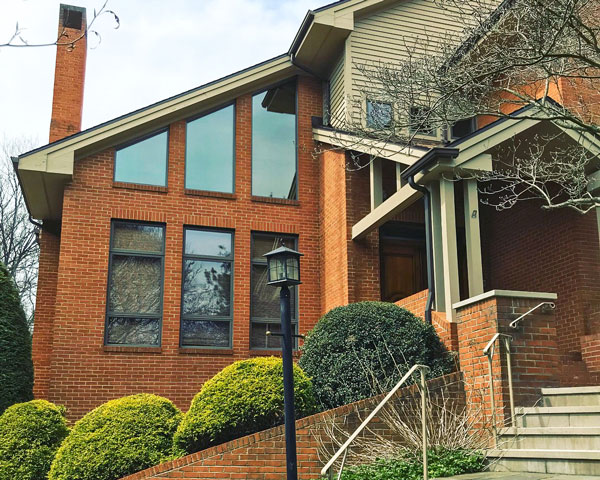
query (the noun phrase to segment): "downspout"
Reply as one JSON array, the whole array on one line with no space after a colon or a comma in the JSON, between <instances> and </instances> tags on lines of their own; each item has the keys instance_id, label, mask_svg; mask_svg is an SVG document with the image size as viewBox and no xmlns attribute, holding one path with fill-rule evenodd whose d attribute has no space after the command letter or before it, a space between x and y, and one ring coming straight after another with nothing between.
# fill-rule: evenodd
<instances>
[{"instance_id":1,"label":"downspout","mask_svg":"<svg viewBox=\"0 0 600 480\"><path fill-rule=\"evenodd\" d=\"M427 270L428 296L425 311L425 320L427 324L432 324L432 316L433 304L435 300L435 288L434 273L433 256L432 233L431 210L431 197L429 189L423 186L418 185L414 180L414 174L408 176L407 181L412 188L422 193L424 197L424 209L425 225L426 239L427 261Z\"/></svg>"}]
</instances>

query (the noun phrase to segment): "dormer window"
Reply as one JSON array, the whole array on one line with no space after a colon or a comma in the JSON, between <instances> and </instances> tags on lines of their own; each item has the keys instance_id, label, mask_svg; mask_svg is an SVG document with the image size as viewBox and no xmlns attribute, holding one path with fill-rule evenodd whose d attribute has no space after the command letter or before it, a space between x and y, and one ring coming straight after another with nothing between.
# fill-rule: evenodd
<instances>
[{"instance_id":1,"label":"dormer window","mask_svg":"<svg viewBox=\"0 0 600 480\"><path fill-rule=\"evenodd\" d=\"M391 127L393 120L393 107L391 103L367 99L366 104L366 127L375 129Z\"/></svg>"},{"instance_id":2,"label":"dormer window","mask_svg":"<svg viewBox=\"0 0 600 480\"><path fill-rule=\"evenodd\" d=\"M167 187L168 132L164 130L128 144L117 149L115 155L114 181L146 185Z\"/></svg>"}]
</instances>

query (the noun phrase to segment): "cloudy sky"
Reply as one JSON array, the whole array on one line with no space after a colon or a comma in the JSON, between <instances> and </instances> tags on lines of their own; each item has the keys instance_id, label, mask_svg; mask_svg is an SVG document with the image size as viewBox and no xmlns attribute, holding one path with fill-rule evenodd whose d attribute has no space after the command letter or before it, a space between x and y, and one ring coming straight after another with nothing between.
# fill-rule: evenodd
<instances>
[{"instance_id":1,"label":"cloudy sky","mask_svg":"<svg viewBox=\"0 0 600 480\"><path fill-rule=\"evenodd\" d=\"M102 43L89 39L83 121L84 129L283 53L287 50L308 9L317 7L330 2L325 0L108 0L107 6L119 16L121 25L116 31L109 15L99 17L94 27L101 35ZM0 137L33 137L37 144L47 144L54 73L55 47L6 48L0 48ZM0 44L6 43L13 34L17 21L24 37L31 44L52 41L56 38L60 0L0 0ZM93 8L100 9L105 0L63 0L63 2L88 8L88 22L93 17Z\"/></svg>"}]
</instances>

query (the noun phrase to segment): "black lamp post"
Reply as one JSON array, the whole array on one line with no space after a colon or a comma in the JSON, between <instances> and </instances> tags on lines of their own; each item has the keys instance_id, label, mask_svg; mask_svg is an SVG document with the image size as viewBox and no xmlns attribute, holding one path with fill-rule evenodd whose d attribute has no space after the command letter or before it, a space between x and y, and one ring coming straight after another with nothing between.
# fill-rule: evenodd
<instances>
[{"instance_id":1,"label":"black lamp post","mask_svg":"<svg viewBox=\"0 0 600 480\"><path fill-rule=\"evenodd\" d=\"M300 285L300 270L299 266L301 253L282 246L264 255L267 259L268 285L281 287L280 294L281 328L283 363L284 402L287 475L287 480L297 480L297 469L295 423L293 366L292 353L292 337L289 286Z\"/></svg>"}]
</instances>

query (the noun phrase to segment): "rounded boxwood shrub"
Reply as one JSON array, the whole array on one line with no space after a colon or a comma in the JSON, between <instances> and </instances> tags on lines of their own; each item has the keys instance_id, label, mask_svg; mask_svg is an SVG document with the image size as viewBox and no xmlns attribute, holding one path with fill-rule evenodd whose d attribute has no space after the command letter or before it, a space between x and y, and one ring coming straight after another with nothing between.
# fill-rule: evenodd
<instances>
[{"instance_id":1,"label":"rounded boxwood shrub","mask_svg":"<svg viewBox=\"0 0 600 480\"><path fill-rule=\"evenodd\" d=\"M0 418L0 480L41 480L46 479L54 456L61 443L68 434L68 430L64 414L64 407L59 407L45 400L34 400L29 402L16 404L6 409Z\"/></svg>"},{"instance_id":2,"label":"rounded boxwood shrub","mask_svg":"<svg viewBox=\"0 0 600 480\"><path fill-rule=\"evenodd\" d=\"M174 439L175 451L181 454L192 453L212 445L217 444L274 426L282 423L284 414L283 385L283 371L281 359L273 357L260 357L252 359L239 361L227 367L205 383L193 400L190 408L180 425ZM295 418L306 416L314 411L315 403L311 381L298 366L294 365Z\"/></svg>"},{"instance_id":3,"label":"rounded boxwood shrub","mask_svg":"<svg viewBox=\"0 0 600 480\"><path fill-rule=\"evenodd\" d=\"M110 401L93 410L76 423L58 451L50 469L49 480L114 480L160 463L171 458L173 435L183 415L169 399L149 394L138 394Z\"/></svg>"},{"instance_id":4,"label":"rounded boxwood shrub","mask_svg":"<svg viewBox=\"0 0 600 480\"><path fill-rule=\"evenodd\" d=\"M33 365L31 355L31 337L22 307L17 289L6 267L0 262L0 414L9 406L16 403L25 402L33 399Z\"/></svg>"},{"instance_id":5,"label":"rounded boxwood shrub","mask_svg":"<svg viewBox=\"0 0 600 480\"><path fill-rule=\"evenodd\" d=\"M419 363L431 367L430 377L439 376L453 371L453 361L432 326L426 324L408 311L390 303L378 302L361 302L333 309L323 316L305 339L299 364L311 378L317 399L324 408L332 408L359 400L391 389L413 365Z\"/></svg>"}]
</instances>

